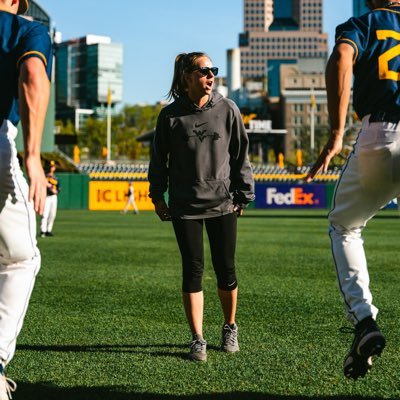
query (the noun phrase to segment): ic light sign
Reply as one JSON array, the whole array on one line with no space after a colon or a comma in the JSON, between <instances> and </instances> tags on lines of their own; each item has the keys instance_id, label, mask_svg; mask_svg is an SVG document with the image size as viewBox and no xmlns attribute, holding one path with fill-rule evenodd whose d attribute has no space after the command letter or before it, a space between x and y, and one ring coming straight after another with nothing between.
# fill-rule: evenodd
<instances>
[{"instance_id":1,"label":"ic light sign","mask_svg":"<svg viewBox=\"0 0 400 400\"><path fill-rule=\"evenodd\" d=\"M256 184L256 199L255 204L256 208L326 208L327 204L326 197L326 188L322 185L305 185L271 184Z\"/></svg>"}]
</instances>

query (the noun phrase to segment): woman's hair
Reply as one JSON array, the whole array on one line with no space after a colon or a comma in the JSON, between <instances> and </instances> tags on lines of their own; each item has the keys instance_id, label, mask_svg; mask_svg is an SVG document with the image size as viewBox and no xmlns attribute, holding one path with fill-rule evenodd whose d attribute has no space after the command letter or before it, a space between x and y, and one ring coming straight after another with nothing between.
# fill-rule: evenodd
<instances>
[{"instance_id":1,"label":"woman's hair","mask_svg":"<svg viewBox=\"0 0 400 400\"><path fill-rule=\"evenodd\" d=\"M189 53L183 53L179 54L175 59L174 74L170 90L167 95L167 99L173 99L175 100L186 93L186 84L184 78L184 73L191 72L196 66L196 62L199 58L204 57L210 58L206 53L202 52L193 52Z\"/></svg>"}]
</instances>

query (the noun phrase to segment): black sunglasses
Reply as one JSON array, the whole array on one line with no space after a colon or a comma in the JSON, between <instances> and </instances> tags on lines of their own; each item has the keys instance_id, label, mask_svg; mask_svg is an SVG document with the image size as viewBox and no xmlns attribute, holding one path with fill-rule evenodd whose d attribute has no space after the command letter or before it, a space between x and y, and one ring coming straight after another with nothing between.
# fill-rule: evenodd
<instances>
[{"instance_id":1,"label":"black sunglasses","mask_svg":"<svg viewBox=\"0 0 400 400\"><path fill-rule=\"evenodd\" d=\"M198 71L204 76L208 76L211 71L213 75L216 76L218 75L219 68L217 67L199 67L194 69L193 68L192 72Z\"/></svg>"}]
</instances>

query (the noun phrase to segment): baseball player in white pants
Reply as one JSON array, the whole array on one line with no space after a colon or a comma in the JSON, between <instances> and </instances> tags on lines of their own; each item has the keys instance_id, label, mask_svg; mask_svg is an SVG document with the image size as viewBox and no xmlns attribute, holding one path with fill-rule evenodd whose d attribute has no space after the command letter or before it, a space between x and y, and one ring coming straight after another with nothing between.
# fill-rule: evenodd
<instances>
[{"instance_id":1,"label":"baseball player in white pants","mask_svg":"<svg viewBox=\"0 0 400 400\"><path fill-rule=\"evenodd\" d=\"M2 188L6 187L10 190L1 193L0 206L0 314L0 358L6 364L13 356L15 349L17 335L20 331L36 275L40 267L40 254L36 244L36 218L32 202L28 200L28 186L20 168L14 141L18 130L8 121L4 121L0 129L0 171L2 179Z\"/></svg>"},{"instance_id":2,"label":"baseball player in white pants","mask_svg":"<svg viewBox=\"0 0 400 400\"><path fill-rule=\"evenodd\" d=\"M17 15L25 12L28 7L28 0L0 0L0 173L0 400L11 400L11 392L16 389L15 383L5 376L4 370L14 355L17 337L21 329L37 273L40 267L40 254L36 244L36 223L35 212L42 214L46 197L47 181L41 164L40 151L43 129L50 92L49 78L51 74L52 48L51 40L46 27L38 22L32 22ZM23 176L17 157L17 153L14 140L17 134L17 125L21 120L24 137L24 161L29 182L29 187Z\"/></svg>"},{"instance_id":3,"label":"baseball player in white pants","mask_svg":"<svg viewBox=\"0 0 400 400\"><path fill-rule=\"evenodd\" d=\"M385 205L400 194L400 73L400 50L397 44L400 27L400 1L367 0L370 12L339 25L336 30L336 45L329 60L326 71L328 102L331 130L328 141L306 179L310 182L320 170L326 171L332 158L341 152L353 75L354 73L353 100L354 109L362 120L362 127L353 150L348 159L337 184L333 200L333 208L329 215L331 246L340 290L342 294L348 319L355 326L355 335L349 352L344 360L344 373L346 377L354 379L365 376L372 366L372 357L381 354L387 343L376 322L378 310L372 303L367 265L361 234L368 221Z\"/></svg>"},{"instance_id":4,"label":"baseball player in white pants","mask_svg":"<svg viewBox=\"0 0 400 400\"><path fill-rule=\"evenodd\" d=\"M47 236L51 236L53 227L57 212L58 198L57 194L53 194L51 195L47 195L46 201L43 214L41 221L41 237Z\"/></svg>"},{"instance_id":5,"label":"baseball player in white pants","mask_svg":"<svg viewBox=\"0 0 400 400\"><path fill-rule=\"evenodd\" d=\"M128 192L128 197L126 205L123 211L124 215L125 214L129 211L130 206L134 207L133 208L134 214L138 214L139 212L138 208L136 204L135 199L134 187L132 182L130 182Z\"/></svg>"},{"instance_id":6,"label":"baseball player in white pants","mask_svg":"<svg viewBox=\"0 0 400 400\"><path fill-rule=\"evenodd\" d=\"M59 185L59 180L55 174L56 166L54 161L50 161L50 168L49 172L46 176L48 182L47 195L43 214L40 225L41 231L41 237L53 236L52 231L57 212L58 201Z\"/></svg>"},{"instance_id":7,"label":"baseball player in white pants","mask_svg":"<svg viewBox=\"0 0 400 400\"><path fill-rule=\"evenodd\" d=\"M369 278L366 259L361 234L368 221L383 207L400 194L400 124L387 122L369 122L370 115L363 117L362 126L353 152L348 160L336 189L333 208L329 215L329 220L331 224L330 234L340 288L344 296L347 317L351 323L355 325L367 317L371 316L375 319L379 310L372 304L372 297L369 287Z\"/></svg>"}]
</instances>

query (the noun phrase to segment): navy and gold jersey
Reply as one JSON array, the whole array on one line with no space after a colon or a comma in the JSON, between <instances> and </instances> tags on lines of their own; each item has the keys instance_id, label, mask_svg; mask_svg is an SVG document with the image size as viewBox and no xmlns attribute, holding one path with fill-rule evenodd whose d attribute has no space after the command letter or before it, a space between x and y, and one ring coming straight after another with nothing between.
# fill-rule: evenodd
<instances>
[{"instance_id":1,"label":"navy and gold jersey","mask_svg":"<svg viewBox=\"0 0 400 400\"><path fill-rule=\"evenodd\" d=\"M353 98L354 109L360 118L373 112L400 113L400 5L395 4L384 8L376 9L359 17L350 19L345 23L336 27L336 44L343 43L350 44L354 49L354 75Z\"/></svg>"},{"instance_id":2,"label":"navy and gold jersey","mask_svg":"<svg viewBox=\"0 0 400 400\"><path fill-rule=\"evenodd\" d=\"M60 189L59 180L56 175L48 174L47 173L46 178L47 180L50 185L52 185L47 188L47 196L55 195L58 194Z\"/></svg>"},{"instance_id":3,"label":"navy and gold jersey","mask_svg":"<svg viewBox=\"0 0 400 400\"><path fill-rule=\"evenodd\" d=\"M36 57L42 60L46 68L47 74L50 80L51 75L52 53L52 46L50 37L47 28L41 23L29 21L25 18L4 11L0 11L0 86L1 90L0 95L0 122L5 119L9 120L16 126L20 120L18 104L18 83L19 69L22 62L28 58L32 57Z\"/></svg>"}]
</instances>

